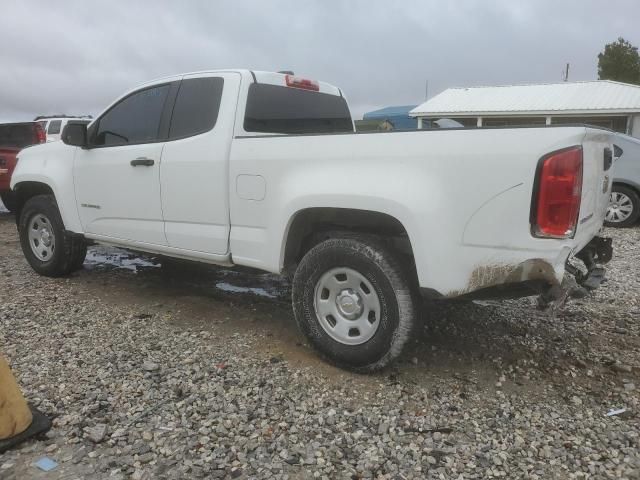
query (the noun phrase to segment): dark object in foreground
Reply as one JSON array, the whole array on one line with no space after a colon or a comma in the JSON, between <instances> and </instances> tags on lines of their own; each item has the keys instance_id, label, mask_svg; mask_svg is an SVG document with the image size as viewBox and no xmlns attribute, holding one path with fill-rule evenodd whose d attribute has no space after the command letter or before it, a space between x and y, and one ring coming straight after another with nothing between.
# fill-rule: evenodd
<instances>
[{"instance_id":1,"label":"dark object in foreground","mask_svg":"<svg viewBox=\"0 0 640 480\"><path fill-rule=\"evenodd\" d=\"M1 355L0 357L0 454L30 438L48 431L51 427L51 421L34 407L27 404L7 363Z\"/></svg>"},{"instance_id":2,"label":"dark object in foreground","mask_svg":"<svg viewBox=\"0 0 640 480\"><path fill-rule=\"evenodd\" d=\"M30 405L29 407L32 415L32 421L28 428L24 431L7 439L0 440L0 454L17 446L30 438L46 433L51 428L52 424L51 420L34 407Z\"/></svg>"}]
</instances>

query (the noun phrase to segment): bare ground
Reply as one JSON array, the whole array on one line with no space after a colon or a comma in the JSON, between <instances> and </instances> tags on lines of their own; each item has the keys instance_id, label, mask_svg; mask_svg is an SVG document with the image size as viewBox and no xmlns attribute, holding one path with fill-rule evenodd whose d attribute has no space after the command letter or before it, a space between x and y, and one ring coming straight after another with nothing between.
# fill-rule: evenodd
<instances>
[{"instance_id":1,"label":"bare ground","mask_svg":"<svg viewBox=\"0 0 640 480\"><path fill-rule=\"evenodd\" d=\"M490 478L631 478L640 472L639 440L640 330L639 229L607 232L614 237L616 256L610 266L608 283L589 297L570 303L554 315L536 310L533 298L500 302L425 302L425 328L396 366L379 374L361 377L335 368L320 360L296 330L289 302L289 283L276 276L245 270L237 271L137 256L121 250L93 247L83 270L65 279L46 279L32 272L22 257L12 216L0 213L0 349L9 359L28 398L55 419L53 431L42 441L32 440L19 449L0 456L0 478L145 478L211 475L262 478L278 475L300 478L312 476L363 478ZM229 455L214 449L233 447L233 434L206 435L212 448L185 446L175 458L162 451L158 424L173 424L181 440L198 438L198 433L178 421L185 413L179 408L149 414L129 428L122 419L141 413L142 405L125 402L114 386L144 399L139 387L151 388L147 406L165 395L163 385L132 376L144 358L162 359L162 371L192 360L211 376L205 391L192 386L203 370L184 367L180 374L196 397L206 398L219 380L212 365L235 369L248 392L260 385L272 368L277 389L297 389L298 401L309 405L310 414L329 417L345 409L370 419L363 423L345 415L342 429L376 447L376 454L344 449L332 458L326 426L313 426L293 438L281 438L273 450L251 463L251 453ZM325 461L317 463L287 460L280 451L290 452L318 438ZM61 463L55 471L45 474L29 464L45 454ZM87 439L86 429L97 423L108 424L108 436L96 444ZM96 403L89 390L104 392L110 406L95 419L90 413ZM144 432L153 459L126 450L128 444L135 446ZM409 458L393 453L395 447L405 449L408 436L421 454ZM432 423L445 428L441 436L417 428ZM71 457L83 446L92 453L76 463ZM627 408L623 416L605 417L610 408ZM132 429L124 439L112 435L119 427ZM272 415L289 424L286 412L277 410ZM125 343L114 344L109 337L120 338L126 328ZM111 384L95 381L107 374L113 377ZM200 411L199 421L216 421ZM131 455L132 463L117 461L124 455ZM192 463L199 454L204 462Z\"/></svg>"}]
</instances>

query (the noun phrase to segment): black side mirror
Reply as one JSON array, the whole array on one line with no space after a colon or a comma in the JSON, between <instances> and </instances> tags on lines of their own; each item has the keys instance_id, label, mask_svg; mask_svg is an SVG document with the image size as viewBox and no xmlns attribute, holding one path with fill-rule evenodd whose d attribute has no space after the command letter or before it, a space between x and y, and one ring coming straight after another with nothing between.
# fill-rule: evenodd
<instances>
[{"instance_id":1,"label":"black side mirror","mask_svg":"<svg viewBox=\"0 0 640 480\"><path fill-rule=\"evenodd\" d=\"M62 140L65 144L73 146L77 146L85 148L88 146L87 137L87 122L78 122L70 121L64 128L61 137Z\"/></svg>"}]
</instances>

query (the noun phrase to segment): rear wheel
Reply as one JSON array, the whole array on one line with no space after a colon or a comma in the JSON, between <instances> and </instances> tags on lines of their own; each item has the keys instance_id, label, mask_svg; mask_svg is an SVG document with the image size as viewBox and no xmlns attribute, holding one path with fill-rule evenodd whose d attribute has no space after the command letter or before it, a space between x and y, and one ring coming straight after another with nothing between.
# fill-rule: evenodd
<instances>
[{"instance_id":1,"label":"rear wheel","mask_svg":"<svg viewBox=\"0 0 640 480\"><path fill-rule=\"evenodd\" d=\"M68 274L80 268L86 255L86 243L83 238L71 234L65 231L57 205L52 195L38 195L28 200L21 211L19 222L19 231L21 246L26 259L33 269L39 274L52 277L56 277Z\"/></svg>"},{"instance_id":2,"label":"rear wheel","mask_svg":"<svg viewBox=\"0 0 640 480\"><path fill-rule=\"evenodd\" d=\"M15 212L16 207L16 203L15 192L10 191L12 192L4 192L0 193L0 198L6 209L10 212Z\"/></svg>"},{"instance_id":3,"label":"rear wheel","mask_svg":"<svg viewBox=\"0 0 640 480\"><path fill-rule=\"evenodd\" d=\"M296 271L293 282L293 303L296 320L300 329L307 337L315 349L338 366L361 372L370 372L384 368L399 356L418 324L419 299L411 276L394 251L378 238L363 235L344 236L323 241L305 255Z\"/></svg>"},{"instance_id":4,"label":"rear wheel","mask_svg":"<svg viewBox=\"0 0 640 480\"><path fill-rule=\"evenodd\" d=\"M634 225L637 221L640 215L640 198L634 190L628 187L621 185L614 185L612 191L608 208L605 219L605 225L612 227L628 227Z\"/></svg>"}]
</instances>

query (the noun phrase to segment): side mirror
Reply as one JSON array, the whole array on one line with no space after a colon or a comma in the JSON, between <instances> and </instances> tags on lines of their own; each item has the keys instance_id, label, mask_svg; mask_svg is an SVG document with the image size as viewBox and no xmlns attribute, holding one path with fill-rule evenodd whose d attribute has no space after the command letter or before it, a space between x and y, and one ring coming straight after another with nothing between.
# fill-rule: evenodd
<instances>
[{"instance_id":1,"label":"side mirror","mask_svg":"<svg viewBox=\"0 0 640 480\"><path fill-rule=\"evenodd\" d=\"M62 140L65 144L73 146L77 146L85 148L88 146L87 137L87 122L78 122L70 121L64 128L61 137Z\"/></svg>"}]
</instances>

